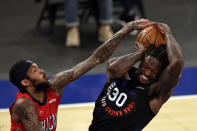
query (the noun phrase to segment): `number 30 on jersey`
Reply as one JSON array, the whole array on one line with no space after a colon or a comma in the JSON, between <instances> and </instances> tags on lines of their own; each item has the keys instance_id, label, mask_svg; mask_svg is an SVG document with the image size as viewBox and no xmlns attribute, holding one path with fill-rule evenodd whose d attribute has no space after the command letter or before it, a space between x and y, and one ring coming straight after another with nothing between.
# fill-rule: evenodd
<instances>
[{"instance_id":1,"label":"number 30 on jersey","mask_svg":"<svg viewBox=\"0 0 197 131\"><path fill-rule=\"evenodd\" d=\"M108 95L109 100L111 101L115 101L115 103L118 107L122 107L126 101L127 99L127 94L123 93L125 92L120 93L118 88L116 86L112 91L112 93Z\"/></svg>"}]
</instances>

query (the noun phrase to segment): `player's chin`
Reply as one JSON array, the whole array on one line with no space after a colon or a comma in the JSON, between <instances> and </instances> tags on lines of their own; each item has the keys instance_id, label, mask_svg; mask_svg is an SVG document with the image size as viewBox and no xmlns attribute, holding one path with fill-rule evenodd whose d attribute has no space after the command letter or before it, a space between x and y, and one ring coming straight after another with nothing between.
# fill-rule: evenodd
<instances>
[{"instance_id":1,"label":"player's chin","mask_svg":"<svg viewBox=\"0 0 197 131\"><path fill-rule=\"evenodd\" d=\"M145 75L141 74L139 77L140 82L143 84L147 85L151 83L151 82L150 78L146 77Z\"/></svg>"},{"instance_id":2,"label":"player's chin","mask_svg":"<svg viewBox=\"0 0 197 131\"><path fill-rule=\"evenodd\" d=\"M43 77L40 81L40 82L37 83L47 83L48 82L48 78L47 77Z\"/></svg>"}]
</instances>

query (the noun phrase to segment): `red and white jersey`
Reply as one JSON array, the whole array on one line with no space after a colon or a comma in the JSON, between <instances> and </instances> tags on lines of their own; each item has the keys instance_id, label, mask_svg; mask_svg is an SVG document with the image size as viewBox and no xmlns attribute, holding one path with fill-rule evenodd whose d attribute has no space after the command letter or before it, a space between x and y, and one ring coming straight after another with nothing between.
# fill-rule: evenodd
<instances>
[{"instance_id":1,"label":"red and white jersey","mask_svg":"<svg viewBox=\"0 0 197 131\"><path fill-rule=\"evenodd\" d=\"M47 88L46 92L47 96L46 100L44 104L41 104L32 98L29 94L25 93L18 92L16 98L16 100L22 97L25 97L31 100L35 105L37 109L38 113L38 118L41 123L41 124L45 129L47 131L54 131L56 130L57 122L57 114L58 106L60 102L60 97L56 94L49 88ZM20 131L25 131L25 129L22 123L17 123L13 121L12 116L12 109L14 105L14 104L10 107L11 121L11 131L16 131L18 129L22 130Z\"/></svg>"}]
</instances>

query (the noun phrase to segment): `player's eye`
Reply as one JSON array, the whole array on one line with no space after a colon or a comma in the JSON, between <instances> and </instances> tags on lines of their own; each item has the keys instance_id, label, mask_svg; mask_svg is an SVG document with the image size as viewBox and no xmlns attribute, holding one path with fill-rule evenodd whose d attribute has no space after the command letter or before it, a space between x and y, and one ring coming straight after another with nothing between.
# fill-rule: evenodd
<instances>
[{"instance_id":1,"label":"player's eye","mask_svg":"<svg viewBox=\"0 0 197 131\"><path fill-rule=\"evenodd\" d=\"M35 67L33 68L33 72L37 72L38 69Z\"/></svg>"}]
</instances>

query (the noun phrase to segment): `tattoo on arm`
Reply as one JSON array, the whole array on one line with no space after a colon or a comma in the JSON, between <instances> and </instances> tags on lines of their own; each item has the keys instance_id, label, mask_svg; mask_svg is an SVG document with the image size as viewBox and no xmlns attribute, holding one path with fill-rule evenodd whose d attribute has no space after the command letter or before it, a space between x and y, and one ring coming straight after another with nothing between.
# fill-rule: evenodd
<instances>
[{"instance_id":1,"label":"tattoo on arm","mask_svg":"<svg viewBox=\"0 0 197 131\"><path fill-rule=\"evenodd\" d=\"M121 43L122 41L129 32L133 30L132 26L132 22L129 23L119 31L115 34L114 34L112 38L108 40L94 51L93 55L97 60L98 58L97 62L98 60L101 64L102 63L113 54L113 53Z\"/></svg>"},{"instance_id":2,"label":"tattoo on arm","mask_svg":"<svg viewBox=\"0 0 197 131\"><path fill-rule=\"evenodd\" d=\"M104 62L105 60L109 58L121 43L121 42L124 38L132 29L132 23L130 22L118 32L110 39L96 49L90 57L86 60L78 64L72 68L68 70L61 72L55 75L50 81L53 90L55 91L61 96L63 92L63 88L68 84L75 80L93 68L97 65Z\"/></svg>"},{"instance_id":3,"label":"tattoo on arm","mask_svg":"<svg viewBox=\"0 0 197 131\"><path fill-rule=\"evenodd\" d=\"M38 119L38 113L36 108L32 101L28 100L30 99L25 98L21 98L17 100L13 108L13 109L12 113L18 116L18 117L20 121L24 126L26 130L31 131L44 131L44 129L41 125L41 124Z\"/></svg>"}]
</instances>

